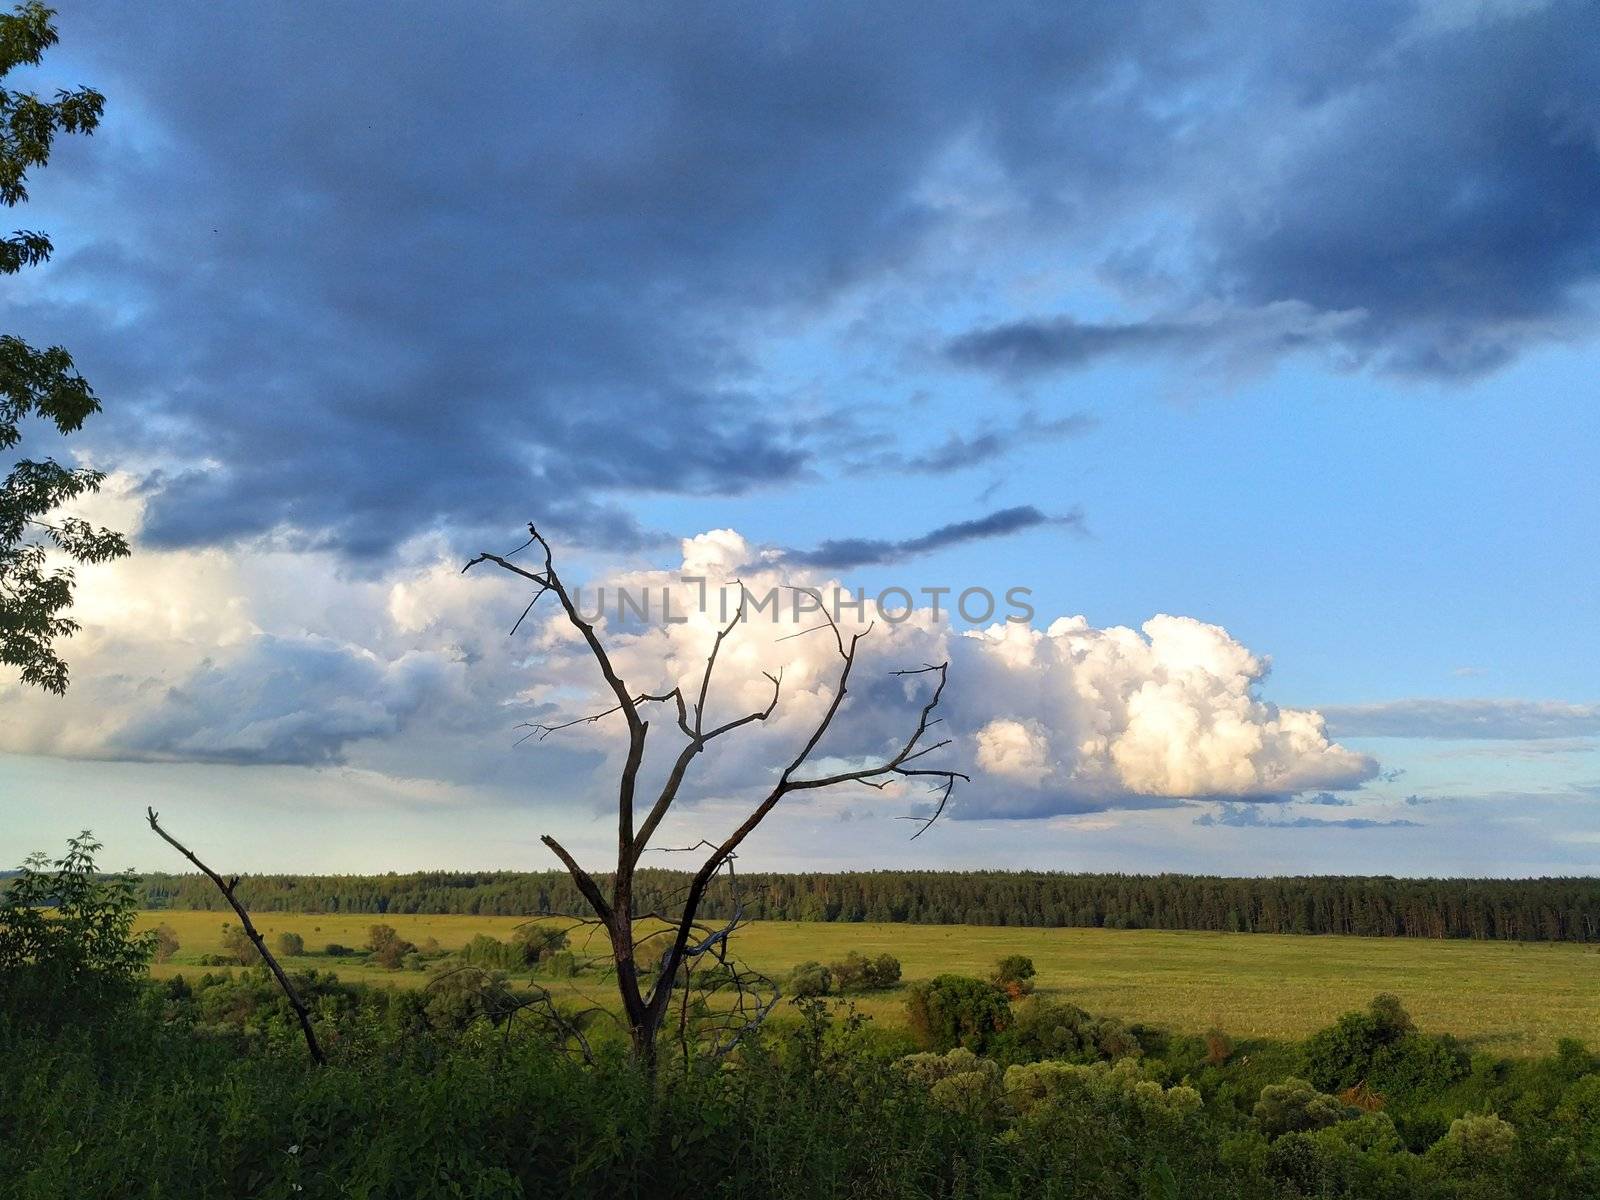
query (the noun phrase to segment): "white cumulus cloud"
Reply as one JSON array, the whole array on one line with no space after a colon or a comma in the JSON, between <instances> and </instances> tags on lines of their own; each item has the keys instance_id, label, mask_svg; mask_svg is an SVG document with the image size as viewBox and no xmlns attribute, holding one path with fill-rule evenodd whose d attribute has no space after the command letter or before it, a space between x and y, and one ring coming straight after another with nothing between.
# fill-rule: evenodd
<instances>
[{"instance_id":1,"label":"white cumulus cloud","mask_svg":"<svg viewBox=\"0 0 1600 1200\"><path fill-rule=\"evenodd\" d=\"M620 754L620 721L583 724L513 753L517 724L587 716L611 705L588 651L547 597L513 640L505 634L526 601L525 585L486 564L467 576L441 547L418 546L381 578L342 578L326 556L248 551L143 551L126 563L85 572L80 607L86 629L69 646L75 681L65 701L0 686L0 749L64 757L349 766L458 783L518 777L534 754L540 796L579 808L603 798ZM951 742L927 762L972 773L951 806L952 817L1035 817L1170 804L1190 798L1269 799L1301 791L1352 788L1376 773L1374 762L1331 741L1317 712L1277 707L1260 695L1267 664L1217 625L1161 614L1137 628L1092 626L1082 617L1061 617L1042 629L1008 621L964 632L922 607L901 623L878 621L862 644L848 702L818 752L824 765L878 761L905 741L933 677L892 672L949 660L949 683L933 737ZM778 673L783 687L773 718L712 744L682 794L685 810L744 804L803 743L830 703L840 660L831 635L795 586L831 595L836 582L820 571L764 561L735 530L716 530L683 541L680 567L631 570L582 581L582 609L595 613L620 673L633 690L655 692L678 684L693 698L712 638L737 605L734 572L760 601L721 649L707 725L765 708ZM681 742L673 712L653 714L646 779L657 778ZM902 784L873 802L879 810L911 811L925 801L920 789ZM845 635L865 629L873 613L843 613ZM618 620L619 588L634 598L635 610Z\"/></svg>"}]
</instances>

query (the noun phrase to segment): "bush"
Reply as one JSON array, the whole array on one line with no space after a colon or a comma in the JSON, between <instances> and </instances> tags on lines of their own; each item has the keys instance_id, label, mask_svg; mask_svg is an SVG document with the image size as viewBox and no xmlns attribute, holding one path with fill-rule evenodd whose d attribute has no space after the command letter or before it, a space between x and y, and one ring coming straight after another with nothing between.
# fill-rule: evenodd
<instances>
[{"instance_id":1,"label":"bush","mask_svg":"<svg viewBox=\"0 0 1600 1200\"><path fill-rule=\"evenodd\" d=\"M548 954L541 961L541 972L553 978L572 978L578 974L578 964L575 954L569 950L560 950Z\"/></svg>"},{"instance_id":2,"label":"bush","mask_svg":"<svg viewBox=\"0 0 1600 1200\"><path fill-rule=\"evenodd\" d=\"M174 931L169 925L164 923L157 926L154 931L153 948L153 961L160 963L168 963L180 948L180 943Z\"/></svg>"},{"instance_id":3,"label":"bush","mask_svg":"<svg viewBox=\"0 0 1600 1200\"><path fill-rule=\"evenodd\" d=\"M993 1060L976 1056L969 1050L959 1047L946 1053L920 1053L901 1058L898 1065L908 1078L927 1090L934 1103L948 1110L972 1114L993 1110L1002 1098L1000 1068Z\"/></svg>"},{"instance_id":4,"label":"bush","mask_svg":"<svg viewBox=\"0 0 1600 1200\"><path fill-rule=\"evenodd\" d=\"M1182 1120L1200 1112L1204 1104L1198 1091L1184 1084L1165 1089L1159 1082L1145 1077L1133 1060L1118 1063L1074 1064L1055 1062L1014 1065L1004 1072L1004 1091L1009 1102L1018 1113L1027 1117L1042 1108L1072 1104L1088 1107L1132 1109L1145 1119Z\"/></svg>"},{"instance_id":5,"label":"bush","mask_svg":"<svg viewBox=\"0 0 1600 1200\"><path fill-rule=\"evenodd\" d=\"M1475 1175L1503 1169L1516 1151L1517 1136L1514 1128L1498 1115L1461 1116L1453 1121L1444 1137L1428 1150L1427 1158L1450 1172Z\"/></svg>"},{"instance_id":6,"label":"bush","mask_svg":"<svg viewBox=\"0 0 1600 1200\"><path fill-rule=\"evenodd\" d=\"M226 960L238 965L247 966L254 965L260 961L260 955L254 943L242 928L225 922L221 928L220 939Z\"/></svg>"},{"instance_id":7,"label":"bush","mask_svg":"<svg viewBox=\"0 0 1600 1200\"><path fill-rule=\"evenodd\" d=\"M790 972L787 982L787 993L796 1000L829 995L833 987L833 978L830 969L815 961L809 961L796 967Z\"/></svg>"},{"instance_id":8,"label":"bush","mask_svg":"<svg viewBox=\"0 0 1600 1200\"><path fill-rule=\"evenodd\" d=\"M1330 1027L1315 1034L1305 1043L1302 1054L1306 1076L1319 1090L1337 1092L1363 1085L1386 1097L1424 1095L1440 1091L1470 1073L1470 1062L1451 1037L1432 1038L1418 1032L1397 998L1387 994L1376 997L1366 1012L1345 1013Z\"/></svg>"},{"instance_id":9,"label":"bush","mask_svg":"<svg viewBox=\"0 0 1600 1200\"><path fill-rule=\"evenodd\" d=\"M1333 1096L1317 1091L1308 1081L1291 1077L1281 1083L1264 1086L1253 1111L1254 1120L1264 1133L1270 1137L1295 1132L1303 1132L1328 1127L1355 1114Z\"/></svg>"},{"instance_id":10,"label":"bush","mask_svg":"<svg viewBox=\"0 0 1600 1200\"><path fill-rule=\"evenodd\" d=\"M41 1015L59 1016L78 1003L95 1004L120 998L133 990L156 946L157 934L131 932L139 901L132 875L100 876L94 857L101 847L88 830L70 840L64 857L53 861L38 853L27 858L0 897L0 993L18 1010L41 1003Z\"/></svg>"},{"instance_id":11,"label":"bush","mask_svg":"<svg viewBox=\"0 0 1600 1200\"><path fill-rule=\"evenodd\" d=\"M513 935L512 943L519 951L523 964L531 966L538 963L551 954L569 949L569 937L565 929L535 923L519 927ZM661 938L654 941L666 942L671 939Z\"/></svg>"},{"instance_id":12,"label":"bush","mask_svg":"<svg viewBox=\"0 0 1600 1200\"><path fill-rule=\"evenodd\" d=\"M981 980L955 975L941 975L930 981L912 984L906 1000L908 1019L913 1036L925 1050L946 1051L959 1046L982 1054L1011 1023L1011 1010L1006 996Z\"/></svg>"},{"instance_id":13,"label":"bush","mask_svg":"<svg viewBox=\"0 0 1600 1200\"><path fill-rule=\"evenodd\" d=\"M501 970L520 969L526 965L521 947L500 941L490 935L477 935L460 951L460 958L464 963L488 969Z\"/></svg>"},{"instance_id":14,"label":"bush","mask_svg":"<svg viewBox=\"0 0 1600 1200\"><path fill-rule=\"evenodd\" d=\"M1015 1000L1031 992L1034 986L1032 981L1037 972L1031 957L1020 955L1010 955L999 960L991 976L991 983L1007 994L1009 998Z\"/></svg>"},{"instance_id":15,"label":"bush","mask_svg":"<svg viewBox=\"0 0 1600 1200\"><path fill-rule=\"evenodd\" d=\"M297 957L304 954L304 941L302 935L289 931L284 931L279 933L276 939L276 947L279 954L288 957Z\"/></svg>"},{"instance_id":16,"label":"bush","mask_svg":"<svg viewBox=\"0 0 1600 1200\"><path fill-rule=\"evenodd\" d=\"M834 990L839 993L863 992L888 989L897 985L901 976L901 964L898 959L887 953L871 958L852 950L843 960L829 964L828 969L832 978Z\"/></svg>"},{"instance_id":17,"label":"bush","mask_svg":"<svg viewBox=\"0 0 1600 1200\"><path fill-rule=\"evenodd\" d=\"M368 945L372 960L378 964L392 970L400 969L405 963L406 956L415 953L416 948L414 944L399 937L394 929L389 926L380 924L370 927Z\"/></svg>"},{"instance_id":18,"label":"bush","mask_svg":"<svg viewBox=\"0 0 1600 1200\"><path fill-rule=\"evenodd\" d=\"M326 956L331 957L343 957L348 956L353 953L352 949L342 944L335 942L331 942L326 944L323 951Z\"/></svg>"},{"instance_id":19,"label":"bush","mask_svg":"<svg viewBox=\"0 0 1600 1200\"><path fill-rule=\"evenodd\" d=\"M1046 1059L1057 1059L1083 1063L1114 1059L1137 1053L1140 1045L1132 1030L1115 1018L1093 1016L1075 1005L1053 1002L1033 995L1011 1009L1010 1024L991 1044L992 1053L1004 1063L1023 1063Z\"/></svg>"}]
</instances>

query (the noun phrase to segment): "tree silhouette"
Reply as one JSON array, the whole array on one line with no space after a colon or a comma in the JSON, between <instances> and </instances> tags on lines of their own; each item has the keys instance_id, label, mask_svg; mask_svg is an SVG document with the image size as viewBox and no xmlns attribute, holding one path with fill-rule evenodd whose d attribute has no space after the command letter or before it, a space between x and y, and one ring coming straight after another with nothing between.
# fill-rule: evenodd
<instances>
[{"instance_id":1,"label":"tree silhouette","mask_svg":"<svg viewBox=\"0 0 1600 1200\"><path fill-rule=\"evenodd\" d=\"M924 743L947 682L948 662L893 673L904 678L926 676L933 684L910 733L895 752L862 768L807 773L815 752L843 708L861 642L869 630L846 637L825 611L821 627L833 638L839 661L830 701L801 746L737 827L719 841L703 841L688 850L706 852L673 911L642 913L635 904L635 874L644 851L673 806L696 759L715 741L773 715L782 694L781 674L765 674L773 689L767 705L709 728L706 719L719 652L746 615L748 597L740 584L740 601L732 617L716 633L692 700L680 684L658 694L637 693L622 679L595 628L582 615L554 565L552 549L531 523L528 541L509 555L479 554L463 570L488 562L535 585L525 616L547 594L555 597L567 622L581 635L615 703L601 712L539 729L546 733L620 714L627 726L628 746L617 787L617 861L608 892L552 835L541 838L567 870L610 942L618 991L636 1059L653 1070L657 1055L657 1040L681 976L686 984L701 973L701 964L716 964L731 981L738 997L728 1029L728 1046L769 1012L772 1003L745 1005L745 978L728 957L728 938L744 917L739 905L723 923L711 928L697 919L709 887L723 871L731 875L738 848L786 796L852 783L881 788L898 778L934 779L941 797L923 829L941 814L961 773L922 765L924 757L948 744L948 739ZM645 714L655 704L667 708L682 742L659 791L639 821L638 785L650 724ZM639 945L661 936L666 944L657 969L641 973L638 958ZM535 544L544 552L543 568L529 570L509 560ZM656 919L665 927L638 938L636 924ZM682 1017L687 1023L687 992Z\"/></svg>"}]
</instances>

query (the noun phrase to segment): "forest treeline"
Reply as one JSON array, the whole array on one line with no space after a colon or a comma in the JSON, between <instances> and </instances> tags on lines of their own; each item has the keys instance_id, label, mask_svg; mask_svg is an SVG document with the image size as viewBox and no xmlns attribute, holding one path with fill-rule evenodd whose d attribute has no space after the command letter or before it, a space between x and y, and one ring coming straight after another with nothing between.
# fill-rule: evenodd
<instances>
[{"instance_id":1,"label":"forest treeline","mask_svg":"<svg viewBox=\"0 0 1600 1200\"><path fill-rule=\"evenodd\" d=\"M725 880L708 900L707 917L728 917L737 902L750 919L1138 929L1552 941L1600 941L1600 878L1418 879L1349 876L1234 878L1170 874L1154 875L1003 872L878 871L845 873L755 873L739 876L737 897ZM586 913L588 908L565 872L442 872L373 875L246 875L238 895L254 911L516 915ZM197 875L152 874L141 877L146 906L220 910L225 903L208 881ZM638 910L668 909L687 885L688 874L658 869L638 873Z\"/></svg>"}]
</instances>

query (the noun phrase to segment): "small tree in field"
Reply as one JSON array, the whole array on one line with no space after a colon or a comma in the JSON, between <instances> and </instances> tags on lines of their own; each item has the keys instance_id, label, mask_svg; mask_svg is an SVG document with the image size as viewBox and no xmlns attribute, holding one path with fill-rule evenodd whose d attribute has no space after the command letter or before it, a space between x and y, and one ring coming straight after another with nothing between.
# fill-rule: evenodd
<instances>
[{"instance_id":1,"label":"small tree in field","mask_svg":"<svg viewBox=\"0 0 1600 1200\"><path fill-rule=\"evenodd\" d=\"M1036 970L1031 957L1020 955L1009 955L998 960L990 981L1014 1000L1032 992Z\"/></svg>"},{"instance_id":2,"label":"small tree in field","mask_svg":"<svg viewBox=\"0 0 1600 1200\"><path fill-rule=\"evenodd\" d=\"M399 937L396 931L388 925L379 924L371 927L369 931L368 947L375 962L389 969L399 969L403 964L406 956L417 951L414 944Z\"/></svg>"},{"instance_id":3,"label":"small tree in field","mask_svg":"<svg viewBox=\"0 0 1600 1200\"><path fill-rule=\"evenodd\" d=\"M581 637L615 703L602 712L561 725L540 727L543 733L620 714L627 730L628 748L617 785L617 857L608 892L553 836L541 838L566 868L609 939L620 1000L636 1058L650 1070L655 1066L658 1034L666 1018L677 981L695 972L701 961L727 964L727 937L740 918L714 930L703 925L698 916L709 886L732 862L740 845L785 797L850 783L882 788L895 779L935 780L941 797L923 829L941 814L961 773L922 765L926 756L948 744L948 739L924 743L946 684L948 662L894 673L906 677L926 677L931 686L912 729L895 751L861 768L838 769L813 763L818 747L844 706L863 633L846 637L825 612L819 614L836 647L839 664L830 699L803 743L754 802L745 818L720 840L701 843L708 852L692 876L677 912L651 915L666 919L669 929L658 970L642 973L636 955L641 941L635 931L634 879L641 857L674 804L695 761L716 740L772 716L780 700L781 675L767 675L773 690L766 707L715 724L709 719L711 691L719 650L745 616L747 604L742 584L738 609L714 637L696 690L687 696L681 684L655 695L634 690L619 674L595 627L585 619L555 567L549 542L530 524L528 541L509 555L479 554L463 570L488 562L530 582L535 588L528 610L547 594L554 597L567 621ZM644 761L651 706L664 706L681 742L663 782L640 819L639 775ZM543 552L543 568L527 569L509 559L535 545Z\"/></svg>"},{"instance_id":4,"label":"small tree in field","mask_svg":"<svg viewBox=\"0 0 1600 1200\"><path fill-rule=\"evenodd\" d=\"M244 929L225 922L222 927L220 939L225 954L241 965L246 966L256 965L261 959L260 952Z\"/></svg>"},{"instance_id":5,"label":"small tree in field","mask_svg":"<svg viewBox=\"0 0 1600 1200\"><path fill-rule=\"evenodd\" d=\"M165 963L170 961L180 947L180 942L174 930L168 925L164 923L156 927L154 934L154 947L153 960L158 963Z\"/></svg>"},{"instance_id":6,"label":"small tree in field","mask_svg":"<svg viewBox=\"0 0 1600 1200\"><path fill-rule=\"evenodd\" d=\"M304 954L304 941L302 935L291 931L284 931L277 934L277 949L279 954L289 957L297 957Z\"/></svg>"}]
</instances>

